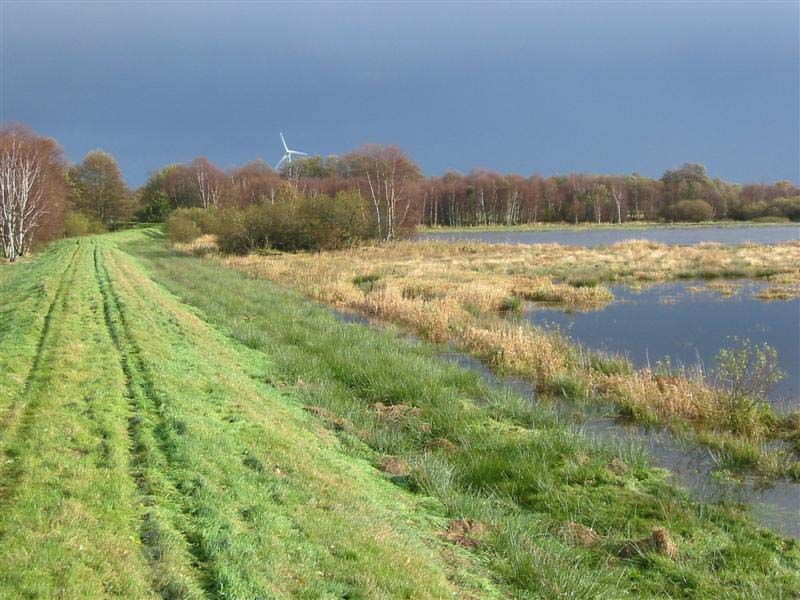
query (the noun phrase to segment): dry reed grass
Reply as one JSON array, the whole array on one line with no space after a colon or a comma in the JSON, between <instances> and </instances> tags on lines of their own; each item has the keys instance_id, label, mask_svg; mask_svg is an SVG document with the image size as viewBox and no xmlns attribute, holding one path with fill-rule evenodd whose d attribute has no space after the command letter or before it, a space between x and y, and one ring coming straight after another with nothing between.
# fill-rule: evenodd
<instances>
[{"instance_id":1,"label":"dry reed grass","mask_svg":"<svg viewBox=\"0 0 800 600\"><path fill-rule=\"evenodd\" d=\"M485 362L496 372L519 376L533 382L540 394L616 404L624 413L638 420L668 424L690 423L705 443L734 447L726 441L732 436L756 449L771 432L772 417L755 417L734 431L723 391L710 386L701 372L676 372L665 366L636 370L624 359L588 353L558 334L542 330L523 321L507 318L507 311L519 309L521 301L560 303L579 309L591 309L613 300L612 292L597 281L624 281L636 287L666 279L699 277L767 277L772 290L796 290L800 281L800 244L730 247L707 243L689 247L673 247L637 240L602 248L568 248L555 245L524 246L430 242L402 242L317 254L284 254L220 257L225 266L293 288L324 303L398 325L436 343L450 343ZM205 237L177 247L186 253L205 255L215 252L213 238ZM770 465L770 458L759 451L753 465ZM722 293L735 289L715 280L711 285Z\"/></svg>"},{"instance_id":2,"label":"dry reed grass","mask_svg":"<svg viewBox=\"0 0 800 600\"><path fill-rule=\"evenodd\" d=\"M579 248L550 245L517 246L475 243L405 242L318 254L231 257L223 260L228 266L290 286L320 301L405 327L433 342L449 342L490 364L496 370L522 376L534 381L540 391L558 391L566 395L598 398L624 406L633 416L664 421L677 417L699 424L721 422L723 406L718 391L709 387L702 377L689 374L672 375L649 369L634 370L623 361L609 374L562 337L503 317L502 310L510 298L592 307L613 300L610 290L595 283L601 280L643 282L685 277L760 276L769 273L774 286L795 286L800 277L795 265L800 263L800 244L728 246L713 244L674 247L645 241L628 241L601 248ZM722 292L730 288L724 285L713 285Z\"/></svg>"}]
</instances>

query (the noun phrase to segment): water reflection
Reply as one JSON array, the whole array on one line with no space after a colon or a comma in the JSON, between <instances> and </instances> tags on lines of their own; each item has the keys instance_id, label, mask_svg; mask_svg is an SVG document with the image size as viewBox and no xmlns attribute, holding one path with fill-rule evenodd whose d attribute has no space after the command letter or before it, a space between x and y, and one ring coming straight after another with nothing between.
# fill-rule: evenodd
<instances>
[{"instance_id":1,"label":"water reflection","mask_svg":"<svg viewBox=\"0 0 800 600\"><path fill-rule=\"evenodd\" d=\"M771 390L770 397L776 409L800 408L800 300L778 301L764 301L753 296L763 285L752 281L735 283L734 296L728 297L707 288L703 282L688 281L657 284L638 291L625 286L613 286L616 301L600 310L570 313L557 308L534 305L524 316L539 326L558 329L576 342L588 348L627 356L637 367L652 365L669 357L673 366L690 366L699 362L707 368L711 368L720 349L737 345L736 339L749 339L756 344L767 343L777 351L779 366L786 376Z\"/></svg>"}]
</instances>

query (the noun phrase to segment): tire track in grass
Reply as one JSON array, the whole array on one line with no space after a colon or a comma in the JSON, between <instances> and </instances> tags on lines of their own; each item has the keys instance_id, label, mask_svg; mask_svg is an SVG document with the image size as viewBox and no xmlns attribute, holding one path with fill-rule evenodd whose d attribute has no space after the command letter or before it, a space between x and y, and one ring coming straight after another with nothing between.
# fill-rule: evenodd
<instances>
[{"instance_id":1,"label":"tire track in grass","mask_svg":"<svg viewBox=\"0 0 800 600\"><path fill-rule=\"evenodd\" d=\"M213 421L226 421L222 426L227 442L219 457L209 451L203 468L218 469L225 461L223 456L244 458L227 465L228 473L237 473L232 488L215 486L221 497L211 500L211 509L218 505L220 515L240 530L235 543L252 544L255 552L262 552L265 571L279 574L286 583L276 582L271 589L306 588L307 597L384 597L451 597L444 579L438 581L439 555L416 562L431 546L409 551L409 538L395 528L395 521L405 510L399 505L384 513L385 507L361 505L367 489L381 499L379 488L370 487L374 471L364 475L335 450L330 453L326 441L315 451L321 435L306 422L308 417L281 394L277 402L256 378L251 359L263 369L262 356L235 343L210 326L182 301L152 280L148 272L122 250L108 254L109 265L120 293L130 305L132 314L150 317L131 320L137 340L149 351L143 356L148 362L165 350L178 361L174 366L178 371L194 373L196 378L219 383L219 404L213 399L211 390L195 388L186 405L189 437L196 431L205 431L202 443L209 444L209 435L218 438ZM402 573L388 581L378 576L368 583L360 578L370 570L350 571L358 562L368 563L368 553L383 553L389 562L410 565L409 572L426 572L426 583L407 585L417 593L402 592ZM213 523L205 509L197 524L204 528L202 542L208 545L221 570L230 564L236 571L233 576L243 578L249 569L240 559L232 563L229 551L215 544ZM315 571L305 576L294 564L276 568L280 561L270 557L270 546L279 547L290 563L302 554ZM158 375L159 386L169 386L167 368ZM163 331L158 344L148 333L155 330ZM331 485L338 489L331 497L327 493ZM248 423L247 427L227 425L231 423ZM345 564L339 562L344 555L350 556ZM324 576L325 583L313 580Z\"/></svg>"},{"instance_id":2,"label":"tire track in grass","mask_svg":"<svg viewBox=\"0 0 800 600\"><path fill-rule=\"evenodd\" d=\"M142 514L139 534L151 569L154 589L165 598L199 598L204 596L207 576L198 570L203 563L184 533L174 525L175 516L170 509L159 503L159 496L176 496L180 493L168 476L169 462L154 434L153 420L158 420L159 404L152 388L143 374L143 367L137 349L126 333L125 317L100 254L100 248L94 244L94 271L103 300L103 310L105 323L118 354L118 359L126 381L126 394L132 414L128 421L128 432L131 456L130 463L131 475L137 486L145 509Z\"/></svg>"},{"instance_id":3,"label":"tire track in grass","mask_svg":"<svg viewBox=\"0 0 800 600\"><path fill-rule=\"evenodd\" d=\"M41 401L41 395L31 396L35 389L35 384L39 382L44 358L51 341L54 324L54 316L65 309L70 289L75 280L78 262L77 257L82 246L78 245L72 254L63 272L52 301L46 313L32 363L21 392L3 416L0 426L0 449L5 457L5 468L0 473L0 506L4 505L12 496L23 474L17 454L14 450L15 442L25 437L33 424L33 412Z\"/></svg>"},{"instance_id":4,"label":"tire track in grass","mask_svg":"<svg viewBox=\"0 0 800 600\"><path fill-rule=\"evenodd\" d=\"M167 466L162 470L168 477L175 492L175 526L182 534L194 559L194 563L201 571L203 588L211 596L259 598L270 596L262 585L254 553L251 560L241 560L253 550L242 539L235 543L230 535L245 529L241 516L232 518L229 509L212 490L220 483L217 461L203 462L211 457L198 457L191 446L199 441L186 433L186 421L198 417L184 412L187 407L181 407L179 398L171 398L167 404L161 400L165 390L156 389L151 366L146 361L147 355L137 341L125 309L126 301L130 299L131 312L145 320L151 317L159 321L153 324L154 330L165 328L175 331L180 340L174 350L178 354L182 343L194 347L197 341L175 320L168 316L168 311L152 298L145 298L135 285L131 285L124 268L117 261L118 254L116 250L103 253L102 274L113 303L119 308L119 320L130 350L128 354L137 373L135 378L151 401L158 418L151 431ZM128 287L117 287L111 275L112 270ZM258 494L262 491L256 488L245 492L248 496ZM243 452L243 448L231 454L239 457ZM168 323L160 321L158 316L166 316ZM191 369L196 365L190 364L186 368ZM224 486L218 491L227 491Z\"/></svg>"},{"instance_id":5,"label":"tire track in grass","mask_svg":"<svg viewBox=\"0 0 800 600\"><path fill-rule=\"evenodd\" d=\"M53 321L53 315L56 311L59 300L63 304L65 303L67 286L65 282L74 280L77 262L76 258L81 246L77 246L70 257L61 275L58 285L45 315L30 368L26 377L20 393L3 416L0 422L0 447L4 446L7 440L13 433L13 424L16 417L25 409L25 398L30 392L42 362L46 343L49 339Z\"/></svg>"},{"instance_id":6,"label":"tire track in grass","mask_svg":"<svg viewBox=\"0 0 800 600\"><path fill-rule=\"evenodd\" d=\"M112 596L153 598L149 570L136 535L140 502L127 468L127 438L125 427L128 406L124 397L124 376L116 364L105 359L114 356L113 344L103 324L101 295L92 272L91 244L85 242L78 255L74 277L66 282L65 302L56 304L39 371L30 390L30 413L25 417L29 426L10 445L18 458L13 467L19 477L0 511L0 598L95 598ZM48 297L38 303L38 315L18 319L27 325L27 355L32 356L45 313L60 282L59 277L75 245L74 241L47 258L43 268L27 272L48 285Z\"/></svg>"}]
</instances>

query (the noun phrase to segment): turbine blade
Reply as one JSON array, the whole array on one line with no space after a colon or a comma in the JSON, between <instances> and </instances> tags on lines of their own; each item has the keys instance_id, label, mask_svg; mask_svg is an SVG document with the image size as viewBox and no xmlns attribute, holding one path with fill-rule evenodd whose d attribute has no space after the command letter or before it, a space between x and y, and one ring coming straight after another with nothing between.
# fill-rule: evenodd
<instances>
[{"instance_id":1,"label":"turbine blade","mask_svg":"<svg viewBox=\"0 0 800 600\"><path fill-rule=\"evenodd\" d=\"M284 148L286 152L289 152L289 150L282 133L281 131L280 136L281 140Z\"/></svg>"},{"instance_id":2,"label":"turbine blade","mask_svg":"<svg viewBox=\"0 0 800 600\"><path fill-rule=\"evenodd\" d=\"M281 166L286 159L287 157L285 154L276 165L274 169L275 171L279 171Z\"/></svg>"},{"instance_id":3,"label":"turbine blade","mask_svg":"<svg viewBox=\"0 0 800 600\"><path fill-rule=\"evenodd\" d=\"M303 156L308 156L308 154L304 152L297 151L291 150L290 153L291 153Z\"/></svg>"}]
</instances>

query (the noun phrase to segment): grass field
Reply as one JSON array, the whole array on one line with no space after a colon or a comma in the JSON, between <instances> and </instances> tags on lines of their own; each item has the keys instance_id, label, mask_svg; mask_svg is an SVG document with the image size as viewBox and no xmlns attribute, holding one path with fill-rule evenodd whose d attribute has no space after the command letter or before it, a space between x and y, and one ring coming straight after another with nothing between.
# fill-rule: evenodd
<instances>
[{"instance_id":1,"label":"grass field","mask_svg":"<svg viewBox=\"0 0 800 600\"><path fill-rule=\"evenodd\" d=\"M735 508L698 504L668 484L637 449L594 446L550 413L506 392L489 388L475 375L435 359L433 347L357 325L341 324L324 308L271 283L167 248L160 233L150 230L58 242L32 260L0 270L0 445L4 458L0 475L0 597L327 598L771 598L800 596L800 546L760 528Z\"/></svg>"}]
</instances>

